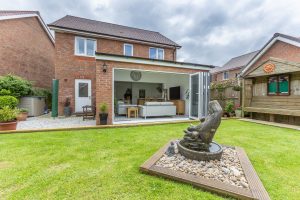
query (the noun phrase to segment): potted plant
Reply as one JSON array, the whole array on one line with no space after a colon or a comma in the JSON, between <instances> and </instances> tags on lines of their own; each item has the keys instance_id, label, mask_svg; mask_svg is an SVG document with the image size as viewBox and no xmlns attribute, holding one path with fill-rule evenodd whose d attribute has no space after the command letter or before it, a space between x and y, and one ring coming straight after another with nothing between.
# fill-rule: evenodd
<instances>
[{"instance_id":1,"label":"potted plant","mask_svg":"<svg viewBox=\"0 0 300 200\"><path fill-rule=\"evenodd\" d=\"M71 116L71 110L70 103L70 99L71 98L67 97L65 102L64 105L64 116L67 117Z\"/></svg>"},{"instance_id":2,"label":"potted plant","mask_svg":"<svg viewBox=\"0 0 300 200\"><path fill-rule=\"evenodd\" d=\"M235 110L235 113L236 117L240 118L242 113L242 111L241 107L237 107Z\"/></svg>"},{"instance_id":3,"label":"potted plant","mask_svg":"<svg viewBox=\"0 0 300 200\"><path fill-rule=\"evenodd\" d=\"M18 121L26 121L26 120L28 116L28 110L24 108L20 108L19 111L19 112L16 118L17 118Z\"/></svg>"},{"instance_id":4,"label":"potted plant","mask_svg":"<svg viewBox=\"0 0 300 200\"><path fill-rule=\"evenodd\" d=\"M100 125L106 125L107 123L108 114L107 110L108 112L108 107L106 103L102 103L104 104L100 104L100 114L99 112Z\"/></svg>"},{"instance_id":5,"label":"potted plant","mask_svg":"<svg viewBox=\"0 0 300 200\"><path fill-rule=\"evenodd\" d=\"M225 111L224 115L232 117L234 113L234 105L233 101L229 100L231 101L226 101L225 110Z\"/></svg>"},{"instance_id":6,"label":"potted plant","mask_svg":"<svg viewBox=\"0 0 300 200\"><path fill-rule=\"evenodd\" d=\"M16 118L18 113L17 109L13 109L8 106L6 106L1 109L0 110L0 129L1 131L10 130L16 130L17 124Z\"/></svg>"}]
</instances>

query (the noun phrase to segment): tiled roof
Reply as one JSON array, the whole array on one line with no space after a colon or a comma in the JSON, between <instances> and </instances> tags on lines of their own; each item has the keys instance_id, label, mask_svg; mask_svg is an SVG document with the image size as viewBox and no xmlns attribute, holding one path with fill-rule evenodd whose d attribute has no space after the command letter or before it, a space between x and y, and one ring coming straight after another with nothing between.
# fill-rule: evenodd
<instances>
[{"instance_id":1,"label":"tiled roof","mask_svg":"<svg viewBox=\"0 0 300 200\"><path fill-rule=\"evenodd\" d=\"M39 12L37 11L25 11L9 10L0 10L0 16L5 16L20 15L31 14L35 14L39 15Z\"/></svg>"},{"instance_id":2,"label":"tiled roof","mask_svg":"<svg viewBox=\"0 0 300 200\"><path fill-rule=\"evenodd\" d=\"M245 67L248 63L259 51L259 50L252 52L236 57L235 57L231 59L221 67L217 67L212 70L211 69L211 73L216 73L231 70Z\"/></svg>"},{"instance_id":3,"label":"tiled roof","mask_svg":"<svg viewBox=\"0 0 300 200\"><path fill-rule=\"evenodd\" d=\"M93 20L77 17L68 15L48 25L52 28L61 28L74 30L103 35L135 40L154 43L159 44L180 47L178 44L166 37L157 32L136 28L130 27L109 23Z\"/></svg>"}]
</instances>

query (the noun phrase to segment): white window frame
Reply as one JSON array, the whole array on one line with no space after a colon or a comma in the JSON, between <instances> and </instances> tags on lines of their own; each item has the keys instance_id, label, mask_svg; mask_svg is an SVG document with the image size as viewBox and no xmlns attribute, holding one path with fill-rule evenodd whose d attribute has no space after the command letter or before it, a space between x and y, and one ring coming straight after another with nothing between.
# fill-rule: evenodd
<instances>
[{"instance_id":1,"label":"white window frame","mask_svg":"<svg viewBox=\"0 0 300 200\"><path fill-rule=\"evenodd\" d=\"M162 48L153 47L149 47L149 58L152 59L164 60L164 49ZM151 58L150 50L152 49L156 49L156 57L155 58ZM158 56L158 50L162 50L163 54L162 59L159 59Z\"/></svg>"},{"instance_id":2,"label":"white window frame","mask_svg":"<svg viewBox=\"0 0 300 200\"><path fill-rule=\"evenodd\" d=\"M92 38L87 38L83 37L75 36L75 39L74 44L75 42L74 49L74 55L81 56L91 57L95 57L95 52L97 49L97 40ZM93 54L94 55L87 55L87 40L91 40L94 41L94 50L95 50ZM77 39L83 39L84 41L84 52L83 54L77 53Z\"/></svg>"},{"instance_id":3,"label":"white window frame","mask_svg":"<svg viewBox=\"0 0 300 200\"><path fill-rule=\"evenodd\" d=\"M229 71L224 71L223 74L223 80L228 80L229 78ZM227 73L227 78L225 78L225 74Z\"/></svg>"},{"instance_id":4,"label":"white window frame","mask_svg":"<svg viewBox=\"0 0 300 200\"><path fill-rule=\"evenodd\" d=\"M130 56L133 56L133 44L124 43L123 48L123 53L126 57L127 56L129 55L126 55L125 50L126 45L127 46L131 46L131 55Z\"/></svg>"}]
</instances>

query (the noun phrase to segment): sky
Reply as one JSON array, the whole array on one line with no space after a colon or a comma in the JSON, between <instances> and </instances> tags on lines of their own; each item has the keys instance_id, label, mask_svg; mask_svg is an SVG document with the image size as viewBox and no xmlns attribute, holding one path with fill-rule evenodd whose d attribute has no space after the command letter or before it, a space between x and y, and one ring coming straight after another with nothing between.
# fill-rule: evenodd
<instances>
[{"instance_id":1,"label":"sky","mask_svg":"<svg viewBox=\"0 0 300 200\"><path fill-rule=\"evenodd\" d=\"M259 49L277 32L300 37L300 0L155 0L48 0L0 0L0 9L9 10L38 10L46 23L50 23L66 15L70 15L145 29L159 32L182 46L178 51L178 61L191 62L221 66L227 62L231 58Z\"/></svg>"}]
</instances>

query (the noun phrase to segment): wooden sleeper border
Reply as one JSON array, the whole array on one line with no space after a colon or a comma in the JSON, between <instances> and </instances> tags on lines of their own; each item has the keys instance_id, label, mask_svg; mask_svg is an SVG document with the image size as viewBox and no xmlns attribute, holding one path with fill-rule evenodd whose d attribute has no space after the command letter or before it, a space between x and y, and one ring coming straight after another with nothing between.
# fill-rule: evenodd
<instances>
[{"instance_id":1,"label":"wooden sleeper border","mask_svg":"<svg viewBox=\"0 0 300 200\"><path fill-rule=\"evenodd\" d=\"M143 164L140 166L140 170L148 174L162 177L181 182L190 184L195 187L199 188L225 196L230 196L239 199L252 199L269 200L270 198L268 194L255 171L250 161L247 156L246 152L240 147L235 147L237 152L240 163L243 169L244 173L249 185L249 189L241 188L224 183L220 181L208 179L201 177L189 174L182 172L175 171L171 169L156 166L155 163L162 157L169 145L172 140L171 140Z\"/></svg>"}]
</instances>

